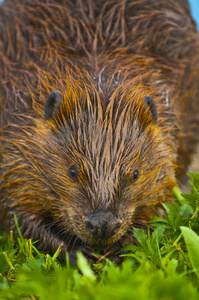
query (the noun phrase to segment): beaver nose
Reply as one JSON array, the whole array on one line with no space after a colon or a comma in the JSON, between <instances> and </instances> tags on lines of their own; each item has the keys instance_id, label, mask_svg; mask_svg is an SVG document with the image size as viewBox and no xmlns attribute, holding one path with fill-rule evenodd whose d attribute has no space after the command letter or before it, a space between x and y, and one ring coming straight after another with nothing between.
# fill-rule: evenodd
<instances>
[{"instance_id":1,"label":"beaver nose","mask_svg":"<svg viewBox=\"0 0 199 300\"><path fill-rule=\"evenodd\" d=\"M87 227L90 231L95 237L95 238L103 240L107 239L115 234L118 230L120 226L119 220L113 213L109 212L97 212L87 216L86 225Z\"/></svg>"}]
</instances>

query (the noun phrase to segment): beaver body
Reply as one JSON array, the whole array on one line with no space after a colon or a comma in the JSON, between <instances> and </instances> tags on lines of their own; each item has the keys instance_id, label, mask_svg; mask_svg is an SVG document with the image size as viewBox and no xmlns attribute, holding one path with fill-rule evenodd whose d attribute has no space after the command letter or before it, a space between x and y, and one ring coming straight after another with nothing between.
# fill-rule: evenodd
<instances>
[{"instance_id":1,"label":"beaver body","mask_svg":"<svg viewBox=\"0 0 199 300\"><path fill-rule=\"evenodd\" d=\"M153 214L157 212L159 202L170 201L172 188L183 181L198 141L199 115L199 40L195 25L191 17L187 0L140 0L136 1L100 0L59 1L45 0L40 2L27 0L14 2L8 0L0 4L0 94L2 102L1 112L1 196L0 200L2 219L10 229L14 227L13 213L17 215L19 225L25 237L40 241L40 249L53 253L61 243L70 253L72 262L77 249L81 249L86 256L95 259L90 253L98 249L103 253L111 255L121 247L134 240L131 225L144 227Z\"/></svg>"}]
</instances>

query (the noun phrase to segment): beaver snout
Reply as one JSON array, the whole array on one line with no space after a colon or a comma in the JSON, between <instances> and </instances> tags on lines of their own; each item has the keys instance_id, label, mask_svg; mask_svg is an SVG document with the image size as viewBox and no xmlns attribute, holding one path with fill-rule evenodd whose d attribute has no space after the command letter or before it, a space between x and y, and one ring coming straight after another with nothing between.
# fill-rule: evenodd
<instances>
[{"instance_id":1,"label":"beaver snout","mask_svg":"<svg viewBox=\"0 0 199 300\"><path fill-rule=\"evenodd\" d=\"M116 234L117 232L120 227L120 220L113 213L109 212L96 212L87 216L86 225L86 226L93 235L95 239L99 242L101 241L102 242Z\"/></svg>"}]
</instances>

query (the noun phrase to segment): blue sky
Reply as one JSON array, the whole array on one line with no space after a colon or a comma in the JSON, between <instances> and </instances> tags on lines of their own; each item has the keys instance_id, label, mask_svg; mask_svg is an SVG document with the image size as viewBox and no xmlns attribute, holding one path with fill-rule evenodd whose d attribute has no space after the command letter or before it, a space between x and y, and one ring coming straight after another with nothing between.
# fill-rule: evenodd
<instances>
[{"instance_id":1,"label":"blue sky","mask_svg":"<svg viewBox=\"0 0 199 300\"><path fill-rule=\"evenodd\" d=\"M198 26L199 29L199 0L189 0L189 1L191 5L191 9L193 17L195 20ZM3 0L0 0L1 3Z\"/></svg>"},{"instance_id":2,"label":"blue sky","mask_svg":"<svg viewBox=\"0 0 199 300\"><path fill-rule=\"evenodd\" d=\"M191 9L193 17L196 22L198 26L199 29L199 0L189 0L189 1L191 5Z\"/></svg>"}]
</instances>

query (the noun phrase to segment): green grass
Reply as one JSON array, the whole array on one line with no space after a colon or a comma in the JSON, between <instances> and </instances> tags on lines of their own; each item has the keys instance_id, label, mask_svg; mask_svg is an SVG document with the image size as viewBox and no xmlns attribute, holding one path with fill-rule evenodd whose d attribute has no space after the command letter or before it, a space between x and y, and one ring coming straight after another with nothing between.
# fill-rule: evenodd
<instances>
[{"instance_id":1,"label":"green grass","mask_svg":"<svg viewBox=\"0 0 199 300\"><path fill-rule=\"evenodd\" d=\"M199 219L198 215L199 207L199 174L191 174L191 194L182 194L178 188L174 189L175 203L165 204L166 218L155 217L150 223L150 227L154 228L154 233L146 232L141 229L135 229L135 234L140 246L129 245L124 248L130 250L129 254L125 254L125 261L118 267L108 260L94 266L94 270L92 270L82 254L78 253L78 267L73 267L68 264L62 265L57 261L58 249L54 256L44 255L38 252L31 240L24 240L19 230L19 238L14 242L12 232L7 238L2 231L0 238L0 299L26 299L57 300L68 299L73 300L95 299L99 300L118 299L148 299L153 300L166 299L175 300L199 299L199 235Z\"/></svg>"}]
</instances>

